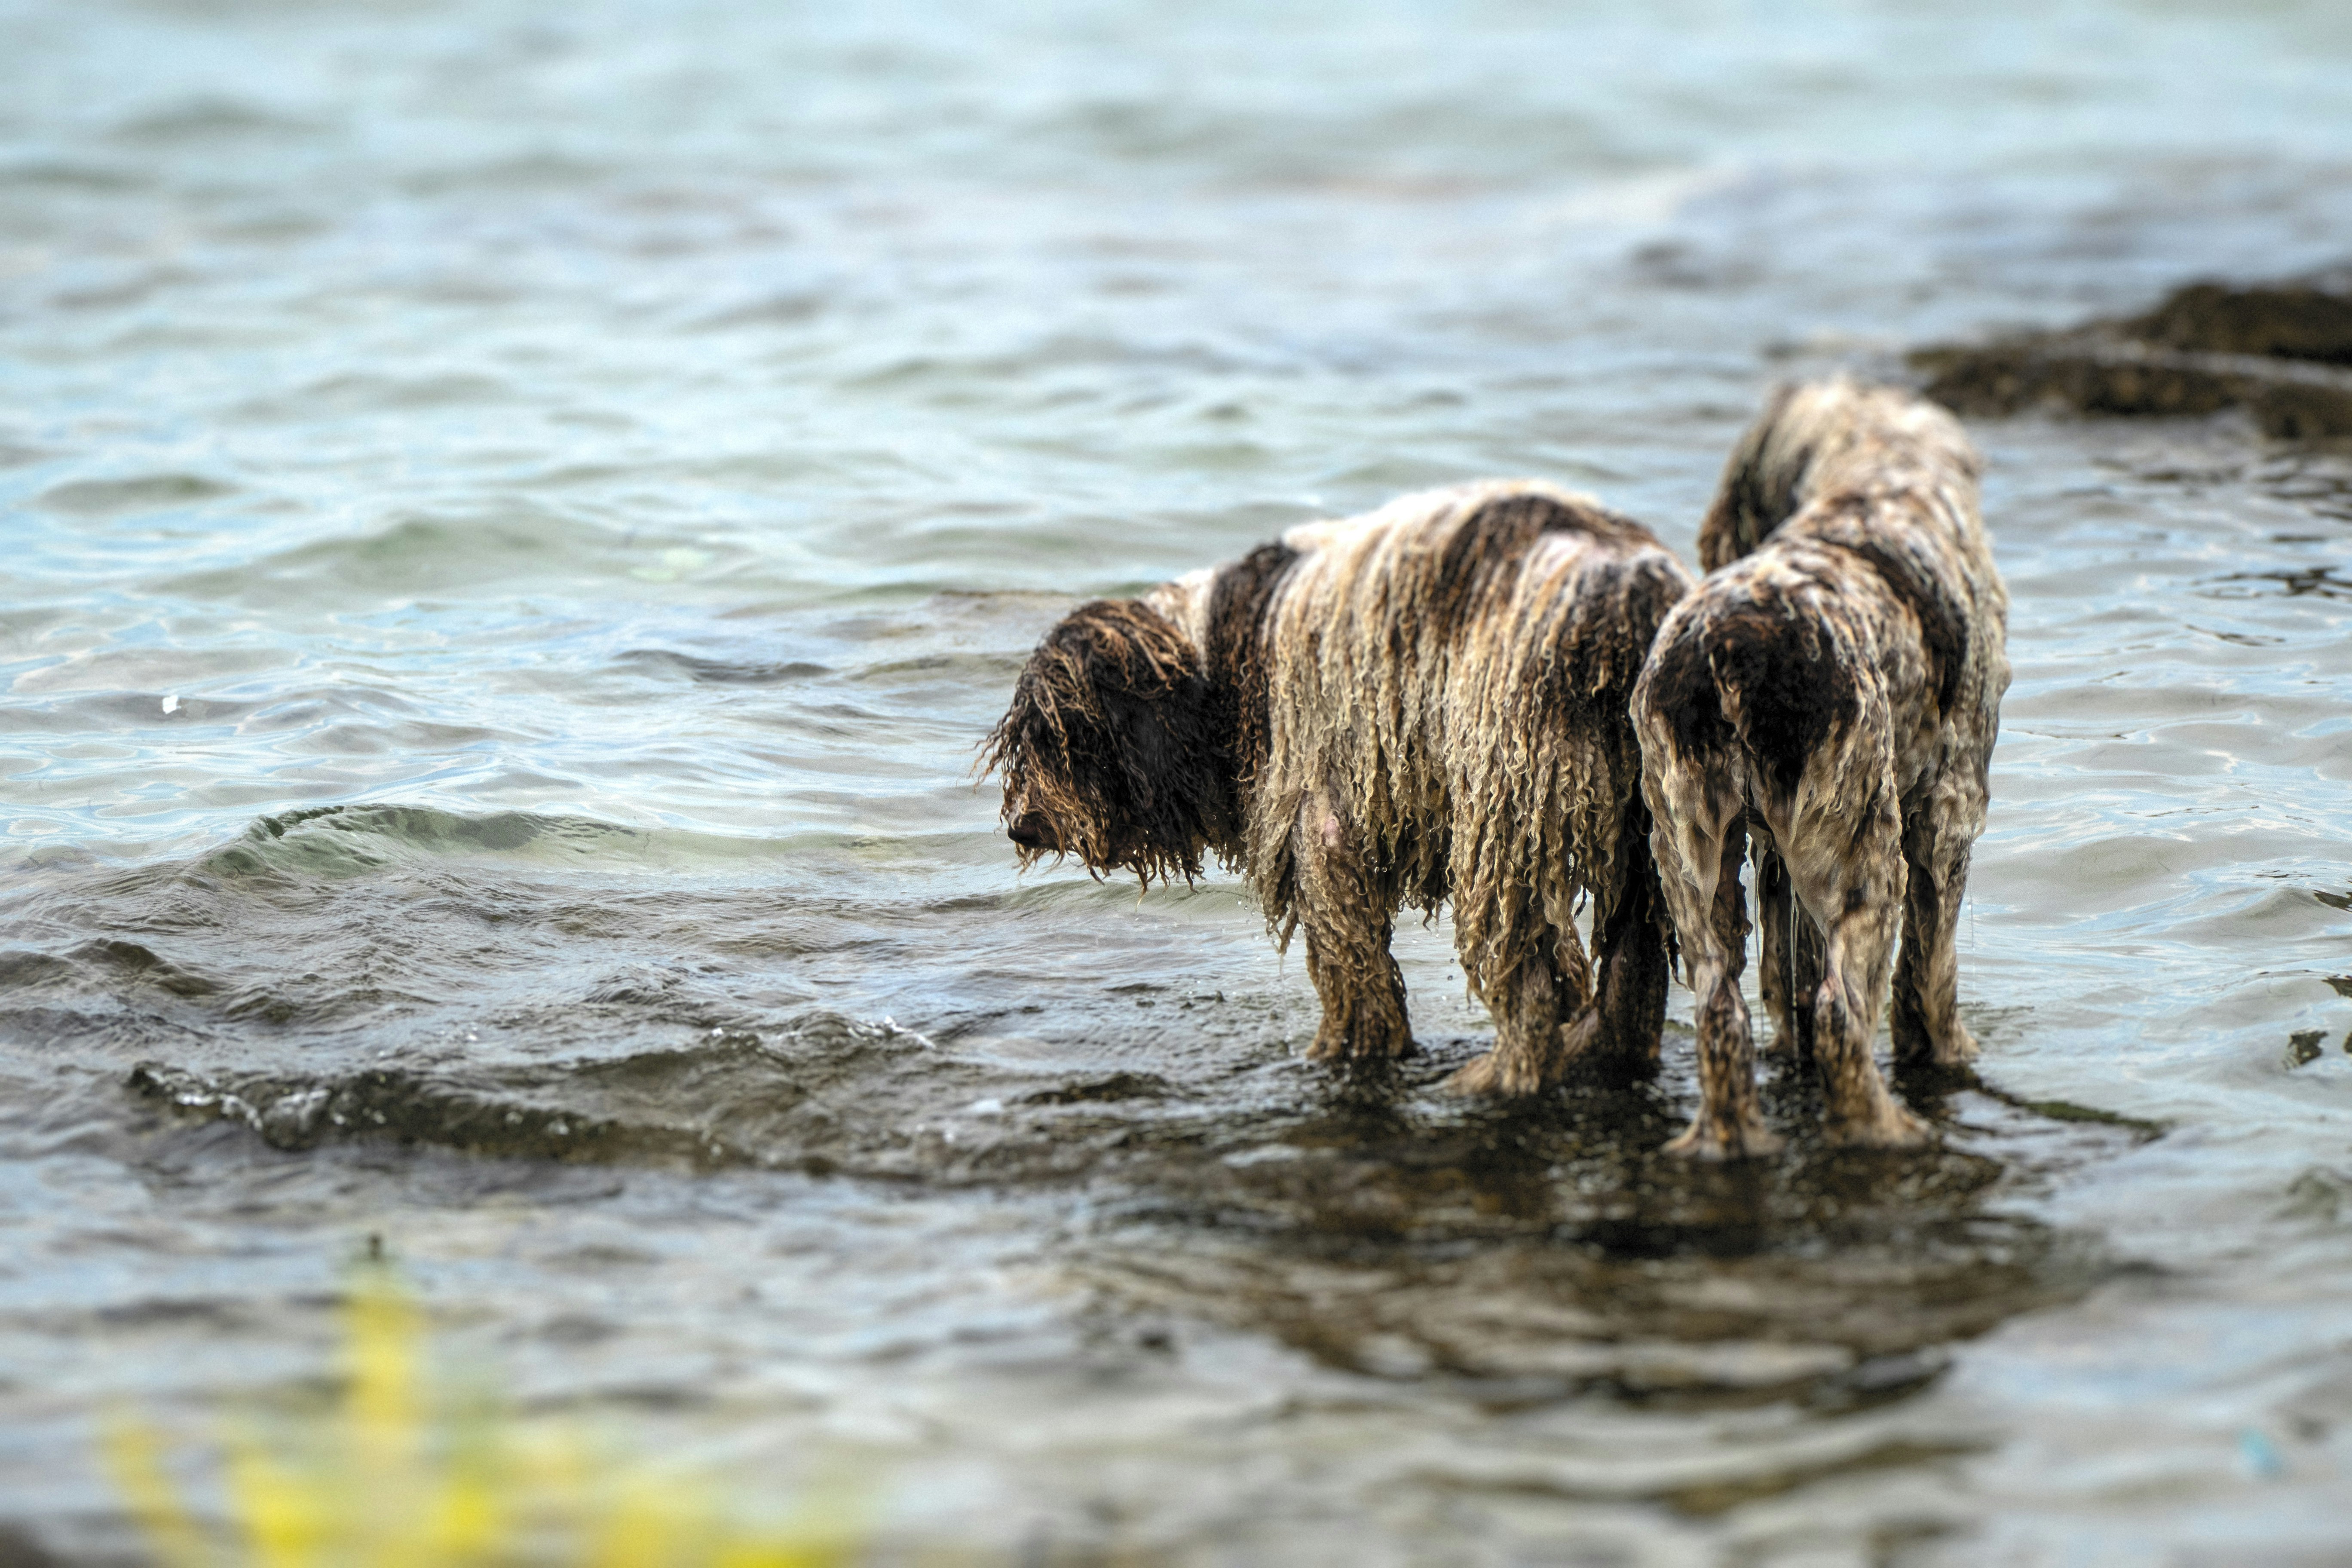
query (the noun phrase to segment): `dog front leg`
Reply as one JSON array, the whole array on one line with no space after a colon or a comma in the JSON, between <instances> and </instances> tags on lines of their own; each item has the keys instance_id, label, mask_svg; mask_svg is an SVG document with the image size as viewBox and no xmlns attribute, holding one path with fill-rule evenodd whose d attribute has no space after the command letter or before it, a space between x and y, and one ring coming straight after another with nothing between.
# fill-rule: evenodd
<instances>
[{"instance_id":1,"label":"dog front leg","mask_svg":"<svg viewBox=\"0 0 2352 1568\"><path fill-rule=\"evenodd\" d=\"M1674 859L1672 834L1654 834L1664 886L1682 939L1692 988L1697 998L1698 1070L1701 1102L1689 1128L1664 1146L1667 1153L1709 1161L1764 1156L1778 1152L1782 1141L1764 1125L1758 1100L1755 1055L1749 1016L1738 983L1745 963L1748 921L1739 877L1745 850L1745 826L1734 816L1715 848L1711 876L1691 877Z\"/></svg>"},{"instance_id":2,"label":"dog front leg","mask_svg":"<svg viewBox=\"0 0 2352 1568\"><path fill-rule=\"evenodd\" d=\"M1292 830L1299 918L1305 934L1307 968L1323 1006L1311 1059L1363 1062L1401 1058L1413 1052L1401 973L1390 952L1393 910L1364 858L1361 841L1336 791L1320 787L1307 794Z\"/></svg>"}]
</instances>

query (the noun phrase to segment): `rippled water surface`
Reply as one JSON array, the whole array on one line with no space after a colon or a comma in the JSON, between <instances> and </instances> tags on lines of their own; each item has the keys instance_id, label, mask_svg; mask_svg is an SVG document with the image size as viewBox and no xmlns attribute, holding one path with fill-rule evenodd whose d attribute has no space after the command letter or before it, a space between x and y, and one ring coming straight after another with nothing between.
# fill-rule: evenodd
<instances>
[{"instance_id":1,"label":"rippled water surface","mask_svg":"<svg viewBox=\"0 0 2352 1568\"><path fill-rule=\"evenodd\" d=\"M1655 1155L1692 1100L1684 993L1661 1083L1503 1114L1435 1092L1485 1036L1438 928L1399 939L1425 1055L1389 1085L1347 1086L1302 1063L1316 1000L1229 879L1143 897L1068 869L1018 878L971 761L1029 646L1069 605L1238 553L1288 524L1478 474L1559 477L1651 521L1685 553L1730 438L1776 378L1848 365L1892 374L1907 343L2132 308L2186 276L2273 276L2352 254L2352 15L2331 4L1795 5L889 7L95 0L0 11L0 1511L16 1550L108 1561L130 1538L90 1457L94 1422L128 1406L189 1431L302 1390L327 1365L345 1260L381 1236L461 1362L747 1486L835 1450L862 1456L889 1551L956 1543L1070 1563L2344 1563L2352 1398L2352 451L2264 443L2244 422L1980 425L2017 665L1960 952L1981 1079L1907 1085L1944 1146L1901 1158L1824 1151L1801 1086L1768 1092L1792 1152L1763 1167L1696 1171Z\"/></svg>"}]
</instances>

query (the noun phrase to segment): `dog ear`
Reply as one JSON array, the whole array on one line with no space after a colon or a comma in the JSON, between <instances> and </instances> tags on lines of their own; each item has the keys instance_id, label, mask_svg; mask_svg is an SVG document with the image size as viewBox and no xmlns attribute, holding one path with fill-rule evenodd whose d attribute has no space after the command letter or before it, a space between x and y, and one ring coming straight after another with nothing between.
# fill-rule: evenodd
<instances>
[{"instance_id":1,"label":"dog ear","mask_svg":"<svg viewBox=\"0 0 2352 1568\"><path fill-rule=\"evenodd\" d=\"M1004 820L1025 865L1046 854L1076 854L1090 870L1128 869L1145 882L1201 876L1202 850L1230 843L1238 828L1230 760L1216 731L1211 691L1197 652L1174 625L1139 601L1097 601L1080 607L1049 632L1023 670L1011 708L987 741L983 766L1006 777Z\"/></svg>"}]
</instances>

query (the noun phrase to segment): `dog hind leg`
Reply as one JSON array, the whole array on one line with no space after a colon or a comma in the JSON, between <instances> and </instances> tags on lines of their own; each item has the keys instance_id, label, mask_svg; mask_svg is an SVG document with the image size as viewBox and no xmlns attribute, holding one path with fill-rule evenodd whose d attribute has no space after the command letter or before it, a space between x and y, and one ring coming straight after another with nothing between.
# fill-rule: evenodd
<instances>
[{"instance_id":1,"label":"dog hind leg","mask_svg":"<svg viewBox=\"0 0 2352 1568\"><path fill-rule=\"evenodd\" d=\"M1393 932L1393 903L1365 859L1360 838L1338 791L1325 787L1307 792L1292 828L1298 918L1305 933L1307 969L1322 1004L1322 1016L1309 1057L1319 1061L1370 1062L1408 1056L1415 1049L1406 1014L1404 983L1389 949Z\"/></svg>"},{"instance_id":2,"label":"dog hind leg","mask_svg":"<svg viewBox=\"0 0 2352 1568\"><path fill-rule=\"evenodd\" d=\"M1615 861L1620 884L1617 900L1605 919L1596 918L1592 942L1598 973L1599 1053L1607 1071L1616 1078L1630 1079L1654 1075L1659 1063L1670 963L1662 924L1665 912L1645 812L1630 812Z\"/></svg>"},{"instance_id":3,"label":"dog hind leg","mask_svg":"<svg viewBox=\"0 0 2352 1568\"><path fill-rule=\"evenodd\" d=\"M1896 921L1906 882L1890 769L1882 764L1879 784L1855 812L1823 815L1781 837L1799 896L1823 925L1825 973L1813 999L1815 1062L1826 1098L1827 1131L1832 1142L1879 1147L1914 1146L1932 1140L1930 1128L1894 1099L1872 1058L1873 1035L1889 987Z\"/></svg>"},{"instance_id":4,"label":"dog hind leg","mask_svg":"<svg viewBox=\"0 0 2352 1568\"><path fill-rule=\"evenodd\" d=\"M1681 938L1688 978L1697 1000L1699 1106L1688 1129L1664 1146L1669 1154L1709 1160L1757 1157L1778 1152L1781 1140L1765 1127L1758 1103L1755 1055L1749 1016L1738 983L1745 965L1748 922L1739 876L1744 855L1745 826L1736 811L1710 834L1689 823L1682 835L1664 827L1653 836L1663 885Z\"/></svg>"},{"instance_id":5,"label":"dog hind leg","mask_svg":"<svg viewBox=\"0 0 2352 1568\"><path fill-rule=\"evenodd\" d=\"M1759 931L1759 990L1775 1026L1769 1054L1809 1065L1813 1058L1813 997L1822 979L1822 939L1819 929L1797 900L1786 864L1775 847L1764 847L1756 857L1758 916Z\"/></svg>"},{"instance_id":6,"label":"dog hind leg","mask_svg":"<svg viewBox=\"0 0 2352 1568\"><path fill-rule=\"evenodd\" d=\"M1591 964L1573 927L1553 928L1530 910L1527 914L1540 929L1530 952L1513 972L1478 988L1496 1019L1496 1046L1454 1073L1445 1085L1451 1092L1521 1097L1536 1094L1560 1082L1573 1062L1591 1048L1600 1018L1592 1005ZM1475 963L1473 954L1462 954L1466 968Z\"/></svg>"},{"instance_id":7,"label":"dog hind leg","mask_svg":"<svg viewBox=\"0 0 2352 1568\"><path fill-rule=\"evenodd\" d=\"M1891 1004L1890 1021L1895 1060L1904 1065L1924 1062L1944 1067L1959 1066L1978 1055L1978 1045L1958 1016L1956 933L1974 834L1958 820L1969 816L1964 800L1958 812L1948 809L1949 802L1937 798L1906 822L1902 846L1908 874L1903 933ZM1972 815L1981 821L1980 802Z\"/></svg>"}]
</instances>

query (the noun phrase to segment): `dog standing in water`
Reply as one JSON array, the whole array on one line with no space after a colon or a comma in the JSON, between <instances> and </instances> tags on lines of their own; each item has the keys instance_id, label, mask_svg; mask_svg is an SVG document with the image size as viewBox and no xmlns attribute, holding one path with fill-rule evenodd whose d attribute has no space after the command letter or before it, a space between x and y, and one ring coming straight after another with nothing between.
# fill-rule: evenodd
<instances>
[{"instance_id":1,"label":"dog standing in water","mask_svg":"<svg viewBox=\"0 0 2352 1568\"><path fill-rule=\"evenodd\" d=\"M1739 867L1752 831L1762 930L1760 990L1775 1023L1774 1046L1818 1067L1833 1141L1891 1147L1927 1141L1927 1126L1894 1100L1872 1060L1871 1039L1892 984L1892 1033L1897 1062L1963 1063L1978 1049L1956 1014L1955 930L1972 846L1985 824L1989 762L2010 672L2005 652L2006 598L1978 511L1979 458L1948 413L1900 391L1840 380L1785 390L1738 445L1699 538L1705 581L1666 617L1633 701L1657 865L1697 1009L1701 1109L1669 1150L1711 1159L1764 1154L1780 1145L1758 1112L1749 1017L1739 990L1748 929Z\"/></svg>"},{"instance_id":2,"label":"dog standing in water","mask_svg":"<svg viewBox=\"0 0 2352 1568\"><path fill-rule=\"evenodd\" d=\"M1244 872L1278 941L1304 931L1307 970L1323 1006L1312 1057L1341 1062L1388 1059L1412 1050L1402 977L1389 952L1395 911L1451 902L1465 976L1496 1018L1496 1046L1454 1077L1462 1091L1527 1094L1557 1082L1580 1057L1638 1074L1656 1062L1668 973L1665 935L1629 702L1654 632L1692 579L1647 529L1541 482L1488 482L1404 498L1362 518L1304 525L1237 562L1197 572L1135 599L1085 604L1049 632L1022 671L1010 710L988 739L984 764L1005 777L1004 823L1024 866L1045 855L1075 854L1092 870L1192 880L1207 853ZM1592 904L1591 961L1570 919L1583 899Z\"/></svg>"}]
</instances>

